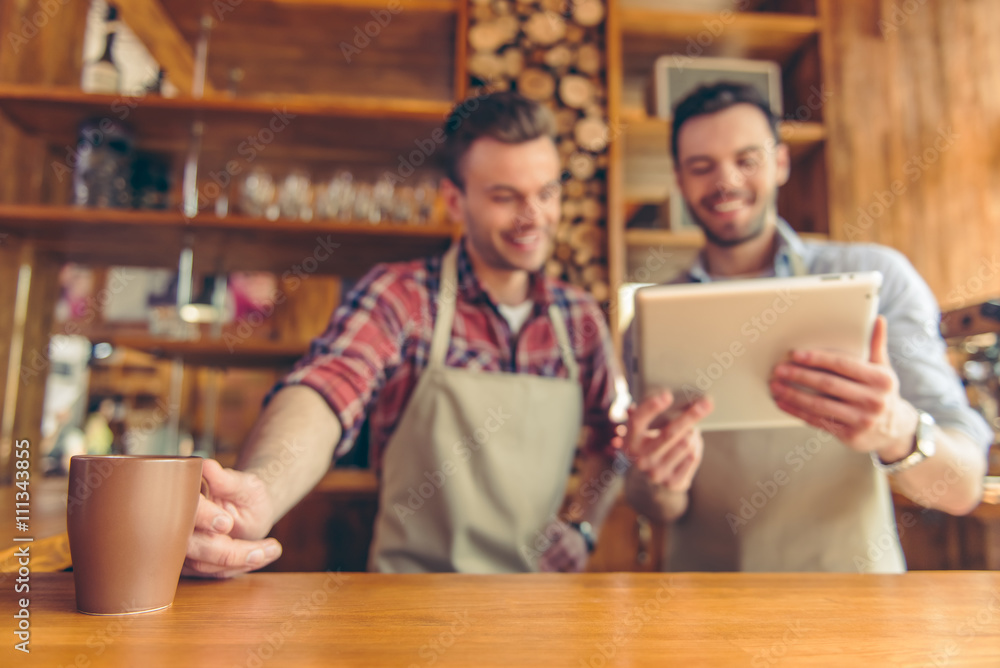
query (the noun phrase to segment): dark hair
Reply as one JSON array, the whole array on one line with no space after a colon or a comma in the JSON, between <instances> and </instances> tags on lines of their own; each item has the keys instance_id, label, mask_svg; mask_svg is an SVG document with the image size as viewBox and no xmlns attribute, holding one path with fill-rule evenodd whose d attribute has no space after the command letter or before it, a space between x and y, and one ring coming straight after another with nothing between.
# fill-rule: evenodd
<instances>
[{"instance_id":1,"label":"dark hair","mask_svg":"<svg viewBox=\"0 0 1000 668\"><path fill-rule=\"evenodd\" d=\"M552 112L540 103L526 98L516 92L504 91L467 99L455 107L446 119L444 127L445 138L438 162L445 176L461 189L465 186L461 174L461 163L474 141L483 137L489 137L507 144L517 144L544 137L555 138L555 122Z\"/></svg>"},{"instance_id":2,"label":"dark hair","mask_svg":"<svg viewBox=\"0 0 1000 668\"><path fill-rule=\"evenodd\" d=\"M780 143L779 121L764 96L754 87L747 84L732 82L719 82L711 85L702 85L678 103L673 114L670 145L673 160L677 160L677 141L680 129L685 122L697 116L712 114L739 104L749 104L755 106L764 114L775 140Z\"/></svg>"}]
</instances>

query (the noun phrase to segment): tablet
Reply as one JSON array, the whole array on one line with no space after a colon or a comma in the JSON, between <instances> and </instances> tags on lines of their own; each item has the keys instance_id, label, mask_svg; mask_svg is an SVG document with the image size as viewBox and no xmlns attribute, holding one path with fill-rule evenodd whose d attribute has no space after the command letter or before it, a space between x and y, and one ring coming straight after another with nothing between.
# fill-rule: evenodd
<instances>
[{"instance_id":1,"label":"tablet","mask_svg":"<svg viewBox=\"0 0 1000 668\"><path fill-rule=\"evenodd\" d=\"M665 388L674 392L675 404L663 417L670 419L703 394L712 397L716 408L700 423L704 431L735 430L800 426L805 423L779 409L771 397L768 384L773 367L794 349L828 349L841 351L861 360L869 357L870 339L878 310L878 295L883 276L877 271L795 277L723 281L701 284L661 285L640 288L636 291L632 371L638 385L635 395L639 400Z\"/></svg>"}]
</instances>

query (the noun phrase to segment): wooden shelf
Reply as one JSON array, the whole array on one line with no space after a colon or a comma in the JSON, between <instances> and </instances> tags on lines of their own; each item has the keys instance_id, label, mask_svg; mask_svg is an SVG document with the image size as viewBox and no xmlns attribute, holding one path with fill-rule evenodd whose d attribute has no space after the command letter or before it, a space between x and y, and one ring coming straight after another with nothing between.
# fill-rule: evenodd
<instances>
[{"instance_id":1,"label":"wooden shelf","mask_svg":"<svg viewBox=\"0 0 1000 668\"><path fill-rule=\"evenodd\" d=\"M626 229L625 234L625 239L627 246L634 247L657 246L661 245L665 247L679 249L700 249L704 244L704 236L700 230L695 230L679 232L659 229Z\"/></svg>"},{"instance_id":2,"label":"wooden shelf","mask_svg":"<svg viewBox=\"0 0 1000 668\"><path fill-rule=\"evenodd\" d=\"M387 0L250 0L247 5L271 6L298 9L312 8L333 9L337 8L350 9L387 9ZM401 6L408 12L430 12L453 13L457 11L459 0L400 0ZM172 2L171 7L178 3Z\"/></svg>"},{"instance_id":3,"label":"wooden shelf","mask_svg":"<svg viewBox=\"0 0 1000 668\"><path fill-rule=\"evenodd\" d=\"M223 339L172 340L153 336L133 335L113 335L108 337L92 337L94 343L107 342L114 346L134 349L162 358L179 358L188 364L227 368L232 367L246 368L259 367L291 366L307 352L308 344L292 344L253 340L227 342Z\"/></svg>"},{"instance_id":4,"label":"wooden shelf","mask_svg":"<svg viewBox=\"0 0 1000 668\"><path fill-rule=\"evenodd\" d=\"M704 234L699 230L681 231L677 232L669 230L641 228L642 229L626 229L625 234L625 239L627 246L632 247L663 246L668 248L683 249L700 249L704 244ZM806 240L829 240L828 235L812 233L806 233L798 232L799 236Z\"/></svg>"},{"instance_id":5,"label":"wooden shelf","mask_svg":"<svg viewBox=\"0 0 1000 668\"><path fill-rule=\"evenodd\" d=\"M204 123L203 151L219 153L245 165L258 157L282 157L306 149L314 154L319 151L330 160L356 158L358 153L378 153L387 168L395 168L400 155L416 148L413 141L425 139L434 144L430 134L439 127L453 105L450 100L434 100L349 96L287 95L249 98L211 97L196 99L188 97L166 98L155 95L139 97L88 94L73 88L10 84L0 84L0 111L23 130L65 148L66 155L76 144L79 124L86 119L121 121L131 126L138 146L149 150L186 151L195 121Z\"/></svg>"},{"instance_id":6,"label":"wooden shelf","mask_svg":"<svg viewBox=\"0 0 1000 668\"><path fill-rule=\"evenodd\" d=\"M731 12L726 20L720 12L705 13L633 8L621 10L621 23L626 61L634 59L650 62L660 55L674 53L687 54L688 48L701 50L688 55L696 56L719 56L771 60L785 64L804 46L819 33L820 19L814 16L749 12Z\"/></svg>"},{"instance_id":7,"label":"wooden shelf","mask_svg":"<svg viewBox=\"0 0 1000 668\"><path fill-rule=\"evenodd\" d=\"M0 205L0 232L34 241L41 250L52 252L63 260L98 266L119 265L175 268L185 243L193 248L195 270L204 273L224 273L243 270L257 270L304 277L313 274L358 277L377 263L409 260L444 251L460 233L460 228L446 223L425 225L344 223L328 221L306 222L232 216L223 218L205 214L189 220L180 211L158 211L95 209L62 206Z\"/></svg>"}]
</instances>

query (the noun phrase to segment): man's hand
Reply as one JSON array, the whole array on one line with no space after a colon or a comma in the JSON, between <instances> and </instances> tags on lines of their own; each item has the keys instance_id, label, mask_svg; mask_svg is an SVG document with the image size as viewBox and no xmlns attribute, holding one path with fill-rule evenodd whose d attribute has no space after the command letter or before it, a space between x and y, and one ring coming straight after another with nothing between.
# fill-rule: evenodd
<instances>
[{"instance_id":1,"label":"man's hand","mask_svg":"<svg viewBox=\"0 0 1000 668\"><path fill-rule=\"evenodd\" d=\"M539 559L539 570L543 572L582 572L586 567L589 555L584 537L576 530L563 521L555 521L545 530L544 535L552 538L552 544Z\"/></svg>"},{"instance_id":2,"label":"man's hand","mask_svg":"<svg viewBox=\"0 0 1000 668\"><path fill-rule=\"evenodd\" d=\"M697 423L713 410L712 400L706 397L700 398L685 410L680 416L658 429L650 427L654 421L674 403L672 392L666 391L649 398L638 405L630 408L626 432L622 440L622 448L638 470L643 472L655 483L675 492L685 492L689 489L702 458L703 442Z\"/></svg>"},{"instance_id":3,"label":"man's hand","mask_svg":"<svg viewBox=\"0 0 1000 668\"><path fill-rule=\"evenodd\" d=\"M770 385L771 392L779 408L813 426L826 430L856 452L876 452L884 462L898 461L910 453L918 419L917 410L900 396L898 378L890 364L887 348L887 325L884 317L879 315L873 331L869 362L852 359L840 353L818 350L792 351L791 360L775 365Z\"/></svg>"},{"instance_id":4,"label":"man's hand","mask_svg":"<svg viewBox=\"0 0 1000 668\"><path fill-rule=\"evenodd\" d=\"M187 555L182 573L187 576L225 578L264 567L281 556L281 547L277 540L271 538L261 541L270 529L273 521L272 504L264 482L253 474L224 468L214 460L206 460L203 465L203 477L208 486L199 500L194 531L188 542Z\"/></svg>"}]
</instances>

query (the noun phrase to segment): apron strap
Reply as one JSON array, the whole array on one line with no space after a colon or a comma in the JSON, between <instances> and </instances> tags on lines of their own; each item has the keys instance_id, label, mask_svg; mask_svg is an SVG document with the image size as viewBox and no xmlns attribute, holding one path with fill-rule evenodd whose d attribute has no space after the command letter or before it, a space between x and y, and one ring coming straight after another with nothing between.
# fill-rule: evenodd
<instances>
[{"instance_id":1,"label":"apron strap","mask_svg":"<svg viewBox=\"0 0 1000 668\"><path fill-rule=\"evenodd\" d=\"M565 322L559 309L555 304L550 304L548 311L556 336L557 341L563 362L569 372L569 379L575 382L579 377L579 367L574 354Z\"/></svg>"},{"instance_id":2,"label":"apron strap","mask_svg":"<svg viewBox=\"0 0 1000 668\"><path fill-rule=\"evenodd\" d=\"M429 360L429 365L444 365L454 319L457 291L457 262L458 248L457 244L448 249L442 259L437 306L438 310L436 315ZM549 309L549 316L552 323L563 362L568 370L570 380L577 381L579 377L579 367L572 348L567 328L561 313L555 304L550 304Z\"/></svg>"},{"instance_id":3,"label":"apron strap","mask_svg":"<svg viewBox=\"0 0 1000 668\"><path fill-rule=\"evenodd\" d=\"M788 254L790 268L793 276L804 276L808 274L808 272L803 259L799 253L791 251Z\"/></svg>"},{"instance_id":4,"label":"apron strap","mask_svg":"<svg viewBox=\"0 0 1000 668\"><path fill-rule=\"evenodd\" d=\"M437 309L429 359L429 365L444 365L451 333L454 317L458 287L457 282L457 264L458 244L453 244L442 258L439 288L437 299Z\"/></svg>"}]
</instances>

